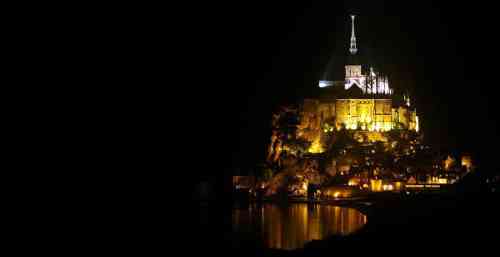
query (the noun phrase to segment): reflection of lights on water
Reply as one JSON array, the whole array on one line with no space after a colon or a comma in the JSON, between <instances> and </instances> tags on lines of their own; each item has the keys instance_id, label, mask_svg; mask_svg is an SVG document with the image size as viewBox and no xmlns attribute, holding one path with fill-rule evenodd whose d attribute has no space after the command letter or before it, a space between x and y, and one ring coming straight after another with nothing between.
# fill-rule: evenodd
<instances>
[{"instance_id":1,"label":"reflection of lights on water","mask_svg":"<svg viewBox=\"0 0 500 257\"><path fill-rule=\"evenodd\" d=\"M271 248L293 250L291 249L303 248L306 243L315 240L320 240L332 235L347 235L361 228L367 221L367 217L358 211L353 209L335 206L316 205L312 206L305 204L293 204L286 208L280 208L271 204L265 204L260 207L254 206L254 208L246 210L237 210L233 211L233 226L237 225L237 231L248 231L254 229L259 232L265 246ZM255 222L255 218L260 219L260 222Z\"/></svg>"}]
</instances>

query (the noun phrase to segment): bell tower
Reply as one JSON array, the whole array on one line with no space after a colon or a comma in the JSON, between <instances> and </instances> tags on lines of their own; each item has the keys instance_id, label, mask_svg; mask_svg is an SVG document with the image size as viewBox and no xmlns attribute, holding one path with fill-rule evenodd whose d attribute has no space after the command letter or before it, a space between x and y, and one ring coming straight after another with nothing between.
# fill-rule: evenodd
<instances>
[{"instance_id":1,"label":"bell tower","mask_svg":"<svg viewBox=\"0 0 500 257\"><path fill-rule=\"evenodd\" d=\"M351 32L350 45L350 49L349 49L351 54L353 54L353 55L357 53L356 39L355 34L355 30L354 25L355 15L350 15L351 19L351 28L352 28Z\"/></svg>"}]
</instances>

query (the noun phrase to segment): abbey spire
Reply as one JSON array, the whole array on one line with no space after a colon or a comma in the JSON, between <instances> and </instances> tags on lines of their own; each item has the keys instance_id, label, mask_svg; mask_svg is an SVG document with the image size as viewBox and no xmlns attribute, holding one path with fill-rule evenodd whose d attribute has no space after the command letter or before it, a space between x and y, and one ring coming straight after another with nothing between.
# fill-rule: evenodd
<instances>
[{"instance_id":1,"label":"abbey spire","mask_svg":"<svg viewBox=\"0 0 500 257\"><path fill-rule=\"evenodd\" d=\"M354 23L355 15L351 15L352 27L350 43L350 49L349 49L351 54L353 54L353 55L357 53L356 40L355 34Z\"/></svg>"}]
</instances>

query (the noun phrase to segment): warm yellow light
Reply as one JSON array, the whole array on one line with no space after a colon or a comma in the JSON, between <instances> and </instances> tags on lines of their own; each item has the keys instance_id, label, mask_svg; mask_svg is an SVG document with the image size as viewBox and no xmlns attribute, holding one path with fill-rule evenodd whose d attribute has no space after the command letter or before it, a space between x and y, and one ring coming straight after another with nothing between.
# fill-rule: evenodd
<instances>
[{"instance_id":1,"label":"warm yellow light","mask_svg":"<svg viewBox=\"0 0 500 257\"><path fill-rule=\"evenodd\" d=\"M378 179L380 180L372 180L374 179L370 180L371 186L371 190L375 192L379 192L382 191L382 180Z\"/></svg>"},{"instance_id":2,"label":"warm yellow light","mask_svg":"<svg viewBox=\"0 0 500 257\"><path fill-rule=\"evenodd\" d=\"M386 184L384 185L383 186L383 190L386 191L392 191L394 188L392 184Z\"/></svg>"},{"instance_id":3,"label":"warm yellow light","mask_svg":"<svg viewBox=\"0 0 500 257\"><path fill-rule=\"evenodd\" d=\"M387 131L391 130L391 124L389 123L385 123L384 126L384 130Z\"/></svg>"},{"instance_id":4,"label":"warm yellow light","mask_svg":"<svg viewBox=\"0 0 500 257\"><path fill-rule=\"evenodd\" d=\"M445 178L439 178L438 180L438 184L447 184L447 179Z\"/></svg>"},{"instance_id":5,"label":"warm yellow light","mask_svg":"<svg viewBox=\"0 0 500 257\"><path fill-rule=\"evenodd\" d=\"M307 150L311 153L320 153L324 152L324 150L320 142L320 137L317 137L313 142L309 149Z\"/></svg>"},{"instance_id":6,"label":"warm yellow light","mask_svg":"<svg viewBox=\"0 0 500 257\"><path fill-rule=\"evenodd\" d=\"M455 162L454 158L452 158L452 157L448 155L447 159L444 162L444 166L445 170L449 170L451 167Z\"/></svg>"},{"instance_id":7,"label":"warm yellow light","mask_svg":"<svg viewBox=\"0 0 500 257\"><path fill-rule=\"evenodd\" d=\"M335 198L338 198L340 196L340 192L335 192L334 195Z\"/></svg>"},{"instance_id":8,"label":"warm yellow light","mask_svg":"<svg viewBox=\"0 0 500 257\"><path fill-rule=\"evenodd\" d=\"M419 120L418 116L415 117L416 121L415 128L416 132L419 132Z\"/></svg>"},{"instance_id":9,"label":"warm yellow light","mask_svg":"<svg viewBox=\"0 0 500 257\"><path fill-rule=\"evenodd\" d=\"M349 178L348 185L351 186L358 186L360 181L359 182L359 178L351 178L350 180Z\"/></svg>"},{"instance_id":10,"label":"warm yellow light","mask_svg":"<svg viewBox=\"0 0 500 257\"><path fill-rule=\"evenodd\" d=\"M466 155L464 156L462 156L461 163L461 165L466 167L467 171L470 171L472 168L472 158L470 156Z\"/></svg>"},{"instance_id":11,"label":"warm yellow light","mask_svg":"<svg viewBox=\"0 0 500 257\"><path fill-rule=\"evenodd\" d=\"M399 181L395 183L395 186L396 190L401 190L402 188L402 182L399 182Z\"/></svg>"}]
</instances>

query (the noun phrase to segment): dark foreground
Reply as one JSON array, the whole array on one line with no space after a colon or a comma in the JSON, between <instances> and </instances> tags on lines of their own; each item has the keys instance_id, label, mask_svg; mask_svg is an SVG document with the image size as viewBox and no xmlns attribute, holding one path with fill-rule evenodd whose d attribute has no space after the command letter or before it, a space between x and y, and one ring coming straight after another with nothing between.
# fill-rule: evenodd
<instances>
[{"instance_id":1,"label":"dark foreground","mask_svg":"<svg viewBox=\"0 0 500 257\"><path fill-rule=\"evenodd\" d=\"M354 234L344 237L331 237L324 240L310 242L302 249L290 251L267 249L263 248L255 238L235 238L231 231L231 209L213 204L204 207L200 207L198 219L193 223L192 232L193 239L191 251L207 254L229 254L233 256L331 256L340 253L382 255L388 256L412 254L427 255L445 254L465 250L479 250L488 252L498 247L498 239L500 235L500 214L497 207L500 203L498 193L492 193L486 188L479 186L471 186L467 183L477 183L472 179L441 194L423 194L410 197L388 196L382 196L378 199L374 199L374 204L360 210L368 215L368 223L360 230Z\"/></svg>"}]
</instances>

